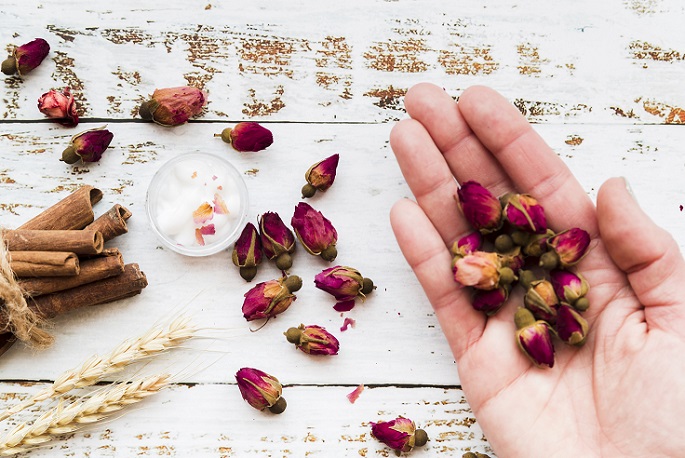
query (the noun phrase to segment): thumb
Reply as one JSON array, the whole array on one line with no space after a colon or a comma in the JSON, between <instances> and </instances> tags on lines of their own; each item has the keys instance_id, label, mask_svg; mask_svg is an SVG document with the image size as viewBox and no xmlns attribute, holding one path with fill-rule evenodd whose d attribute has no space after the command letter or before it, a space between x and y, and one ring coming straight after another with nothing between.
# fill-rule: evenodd
<instances>
[{"instance_id":1,"label":"thumb","mask_svg":"<svg viewBox=\"0 0 685 458\"><path fill-rule=\"evenodd\" d=\"M630 192L624 178L613 178L606 181L599 190L597 201L597 215L600 234L608 252L615 264L627 274L628 280L639 301L647 308L645 315L649 324L655 324L660 327L682 330L682 325L677 326L677 322L685 321L685 297L681 291L685 282L685 262L676 242L668 232L658 226L643 212Z\"/></svg>"}]
</instances>

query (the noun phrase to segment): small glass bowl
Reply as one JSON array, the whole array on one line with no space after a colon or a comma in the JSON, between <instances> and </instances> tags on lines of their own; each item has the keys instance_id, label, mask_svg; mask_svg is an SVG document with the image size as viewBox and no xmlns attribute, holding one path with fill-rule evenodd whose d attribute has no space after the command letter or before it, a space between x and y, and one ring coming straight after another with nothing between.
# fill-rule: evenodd
<instances>
[{"instance_id":1,"label":"small glass bowl","mask_svg":"<svg viewBox=\"0 0 685 458\"><path fill-rule=\"evenodd\" d=\"M146 195L146 211L153 230L163 244L174 251L187 256L208 256L224 250L239 237L245 221L249 205L247 188L241 174L229 161L213 154L195 152L178 155L162 165L152 178Z\"/></svg>"}]
</instances>

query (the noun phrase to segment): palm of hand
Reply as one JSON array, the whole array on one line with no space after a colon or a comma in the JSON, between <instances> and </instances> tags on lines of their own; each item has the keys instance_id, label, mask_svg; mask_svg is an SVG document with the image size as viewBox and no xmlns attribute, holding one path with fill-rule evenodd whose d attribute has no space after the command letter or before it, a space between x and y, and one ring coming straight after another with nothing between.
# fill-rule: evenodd
<instances>
[{"instance_id":1,"label":"palm of hand","mask_svg":"<svg viewBox=\"0 0 685 458\"><path fill-rule=\"evenodd\" d=\"M457 360L464 392L483 430L499 456L679 456L685 448L681 425L685 417L685 366L678 363L685 350L683 300L676 289L685 282L685 264L673 239L652 223L637 206L620 178L609 180L600 191L596 210L561 160L538 137L519 113L497 94L485 88L467 89L457 105L439 88L421 84L408 92L405 104L413 119L400 122L393 131L390 142L419 205L403 200L392 209L391 220L400 246L432 304ZM534 195L543 205L553 228L583 227L594 236L593 248L578 267L592 286L588 295L591 307L584 315L592 327L587 342L580 349L557 345L555 368L547 370L536 369L515 347L513 312L523 299L515 293L499 314L487 319L470 307L468 295L451 279L449 244L470 230L453 202L456 180L476 179L497 195L514 189Z\"/></svg>"}]
</instances>

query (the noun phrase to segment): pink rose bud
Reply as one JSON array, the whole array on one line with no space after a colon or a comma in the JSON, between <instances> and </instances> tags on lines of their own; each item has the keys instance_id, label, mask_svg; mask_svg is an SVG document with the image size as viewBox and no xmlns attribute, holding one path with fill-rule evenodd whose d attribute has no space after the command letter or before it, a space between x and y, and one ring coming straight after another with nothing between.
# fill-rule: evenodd
<instances>
[{"instance_id":1,"label":"pink rose bud","mask_svg":"<svg viewBox=\"0 0 685 458\"><path fill-rule=\"evenodd\" d=\"M240 122L233 127L224 129L221 134L215 134L214 137L221 137L223 141L232 145L234 149L240 152L257 152L265 149L273 143L273 136L270 130L255 122Z\"/></svg>"},{"instance_id":2,"label":"pink rose bud","mask_svg":"<svg viewBox=\"0 0 685 458\"><path fill-rule=\"evenodd\" d=\"M590 236L585 230L578 228L572 228L555 235L547 239L547 245L549 250L540 257L540 265L546 269L553 269L558 267L567 268L576 264L585 256L590 244Z\"/></svg>"},{"instance_id":3,"label":"pink rose bud","mask_svg":"<svg viewBox=\"0 0 685 458\"><path fill-rule=\"evenodd\" d=\"M70 92L70 88L66 87L63 92L52 90L42 95L38 100L38 107L41 113L45 114L49 118L53 119L60 124L69 127L73 127L77 125L79 121L78 112L77 114L74 98Z\"/></svg>"},{"instance_id":4,"label":"pink rose bud","mask_svg":"<svg viewBox=\"0 0 685 458\"><path fill-rule=\"evenodd\" d=\"M139 109L139 115L145 120L153 121L160 125L169 127L179 125L185 123L192 117L196 116L201 113L203 108L206 103L206 94L202 91L196 88L187 86L161 89L156 89L149 100L142 103Z\"/></svg>"},{"instance_id":5,"label":"pink rose bud","mask_svg":"<svg viewBox=\"0 0 685 458\"><path fill-rule=\"evenodd\" d=\"M502 284L509 284L515 279L513 271L510 268L502 266L501 260L501 256L492 252L476 251L455 260L453 264L454 280L462 286L471 286L477 289L484 290L491 290L495 289Z\"/></svg>"},{"instance_id":6,"label":"pink rose bud","mask_svg":"<svg viewBox=\"0 0 685 458\"><path fill-rule=\"evenodd\" d=\"M462 257L473 252L480 250L482 246L483 238L480 232L473 232L465 236L464 236L455 242L452 247L452 253L456 256Z\"/></svg>"},{"instance_id":7,"label":"pink rose bud","mask_svg":"<svg viewBox=\"0 0 685 458\"><path fill-rule=\"evenodd\" d=\"M113 134L103 126L98 128L85 131L73 136L68 147L63 151L61 160L69 164L73 164L81 160L84 162L97 162L101 159L102 155L110 144L113 138Z\"/></svg>"},{"instance_id":8,"label":"pink rose bud","mask_svg":"<svg viewBox=\"0 0 685 458\"><path fill-rule=\"evenodd\" d=\"M426 432L422 429L417 429L415 423L411 420L403 417L399 417L393 420L387 421L371 422L372 432L372 436L392 449L398 452L409 452L416 446L422 446L426 444L428 439Z\"/></svg>"},{"instance_id":9,"label":"pink rose bud","mask_svg":"<svg viewBox=\"0 0 685 458\"><path fill-rule=\"evenodd\" d=\"M314 325L304 326L302 323L298 328L290 327L284 334L288 342L292 343L303 352L314 355L337 355L339 350L339 341L322 327Z\"/></svg>"},{"instance_id":10,"label":"pink rose bud","mask_svg":"<svg viewBox=\"0 0 685 458\"><path fill-rule=\"evenodd\" d=\"M589 285L585 279L579 274L564 270L554 270L550 272L551 282L558 297L563 301L571 305L575 305L577 301L585 296L589 289Z\"/></svg>"},{"instance_id":11,"label":"pink rose bud","mask_svg":"<svg viewBox=\"0 0 685 458\"><path fill-rule=\"evenodd\" d=\"M342 266L336 266L324 270L315 276L315 286L320 289L334 296L337 302L334 308L336 311L343 312L349 311L354 307L356 298L361 297L363 301L366 296L373 291L374 287L373 283L371 279L362 277L359 271L350 267Z\"/></svg>"},{"instance_id":12,"label":"pink rose bud","mask_svg":"<svg viewBox=\"0 0 685 458\"><path fill-rule=\"evenodd\" d=\"M482 312L489 316L496 314L508 299L510 286L508 285L504 286L501 286L495 289L486 291L487 290L476 290L473 295L471 304L474 309Z\"/></svg>"},{"instance_id":13,"label":"pink rose bud","mask_svg":"<svg viewBox=\"0 0 685 458\"><path fill-rule=\"evenodd\" d=\"M302 281L300 277L294 275L289 277L260 283L256 285L246 293L242 309L244 317L247 321L251 321L260 319L271 318L287 310L292 303L296 300L296 296L292 293L299 290L302 285Z\"/></svg>"},{"instance_id":14,"label":"pink rose bud","mask_svg":"<svg viewBox=\"0 0 685 458\"><path fill-rule=\"evenodd\" d=\"M278 268L282 270L288 270L292 265L292 259L290 255L295 249L295 237L293 233L284 223L278 214L274 212L266 212L261 217L259 221L260 232L263 251L266 257L271 260L275 260Z\"/></svg>"},{"instance_id":15,"label":"pink rose bud","mask_svg":"<svg viewBox=\"0 0 685 458\"><path fill-rule=\"evenodd\" d=\"M260 370L252 368L241 368L235 375L238 387L243 398L249 405L260 411L268 408L272 413L279 414L283 412L286 408L287 404L285 400L282 396L282 386L277 378Z\"/></svg>"},{"instance_id":16,"label":"pink rose bud","mask_svg":"<svg viewBox=\"0 0 685 458\"><path fill-rule=\"evenodd\" d=\"M319 255L325 260L330 262L336 258L337 254L336 244L337 240L337 233L330 221L319 212L306 203L300 202L295 208L294 214L291 220L291 224L298 239L304 247L310 254Z\"/></svg>"},{"instance_id":17,"label":"pink rose bud","mask_svg":"<svg viewBox=\"0 0 685 458\"><path fill-rule=\"evenodd\" d=\"M467 181L461 185L457 192L458 202L463 213L468 222L477 230L484 234L493 232L501 228L502 224L502 207L500 201L487 189L475 181Z\"/></svg>"},{"instance_id":18,"label":"pink rose bud","mask_svg":"<svg viewBox=\"0 0 685 458\"><path fill-rule=\"evenodd\" d=\"M249 282L254 278L257 272L257 266L261 263L262 257L262 248L260 236L255 226L251 223L247 223L240 236L236 242L234 248L232 255L232 261L238 267L242 278Z\"/></svg>"},{"instance_id":19,"label":"pink rose bud","mask_svg":"<svg viewBox=\"0 0 685 458\"><path fill-rule=\"evenodd\" d=\"M1 71L7 75L19 74L19 76L23 76L39 66L50 51L50 47L46 40L37 37L36 39L14 49L12 56L2 62Z\"/></svg>"},{"instance_id":20,"label":"pink rose bud","mask_svg":"<svg viewBox=\"0 0 685 458\"><path fill-rule=\"evenodd\" d=\"M550 326L544 321L540 320L536 321L532 313L528 310L524 308L519 308L516 313L515 320L517 328L516 335L516 339L519 347L524 354L538 367L546 366L550 368L554 366L554 348L551 336Z\"/></svg>"},{"instance_id":21,"label":"pink rose bud","mask_svg":"<svg viewBox=\"0 0 685 458\"><path fill-rule=\"evenodd\" d=\"M505 197L506 204L504 208L504 215L508 222L517 229L538 234L544 234L547 229L547 223L543 208L536 199L529 195L525 194L515 194Z\"/></svg>"},{"instance_id":22,"label":"pink rose bud","mask_svg":"<svg viewBox=\"0 0 685 458\"><path fill-rule=\"evenodd\" d=\"M580 314L569 305L561 304L558 309L556 322L554 327L560 339L569 345L580 346L585 342L588 331L588 323Z\"/></svg>"},{"instance_id":23,"label":"pink rose bud","mask_svg":"<svg viewBox=\"0 0 685 458\"><path fill-rule=\"evenodd\" d=\"M336 176L336 172L339 161L339 154L335 154L321 161L316 163L309 168L305 174L305 178L307 182L302 189L302 197L305 198L311 197L318 191L324 192L332 186Z\"/></svg>"},{"instance_id":24,"label":"pink rose bud","mask_svg":"<svg viewBox=\"0 0 685 458\"><path fill-rule=\"evenodd\" d=\"M540 280L532 281L524 297L524 303L527 309L532 312L536 319L546 321L549 323L555 323L557 315L557 308L559 301L555 293L553 285L548 280Z\"/></svg>"}]
</instances>

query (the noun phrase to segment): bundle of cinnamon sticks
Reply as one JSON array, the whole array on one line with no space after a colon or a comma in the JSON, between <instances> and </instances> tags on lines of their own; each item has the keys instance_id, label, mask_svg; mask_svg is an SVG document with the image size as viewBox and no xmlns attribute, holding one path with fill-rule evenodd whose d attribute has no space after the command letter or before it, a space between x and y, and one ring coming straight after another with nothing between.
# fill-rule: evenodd
<instances>
[{"instance_id":1,"label":"bundle of cinnamon sticks","mask_svg":"<svg viewBox=\"0 0 685 458\"><path fill-rule=\"evenodd\" d=\"M100 201L103 195L99 189L85 185L15 230L2 230L0 234L6 247L9 265L16 283L20 288L30 311L40 319L50 319L62 313L82 307L106 303L138 294L147 286L147 279L136 263L125 264L118 248L104 248L105 242L128 231L126 222L132 213L118 203L95 220L93 205ZM15 340L12 322L13 316L0 287L0 356Z\"/></svg>"}]
</instances>

